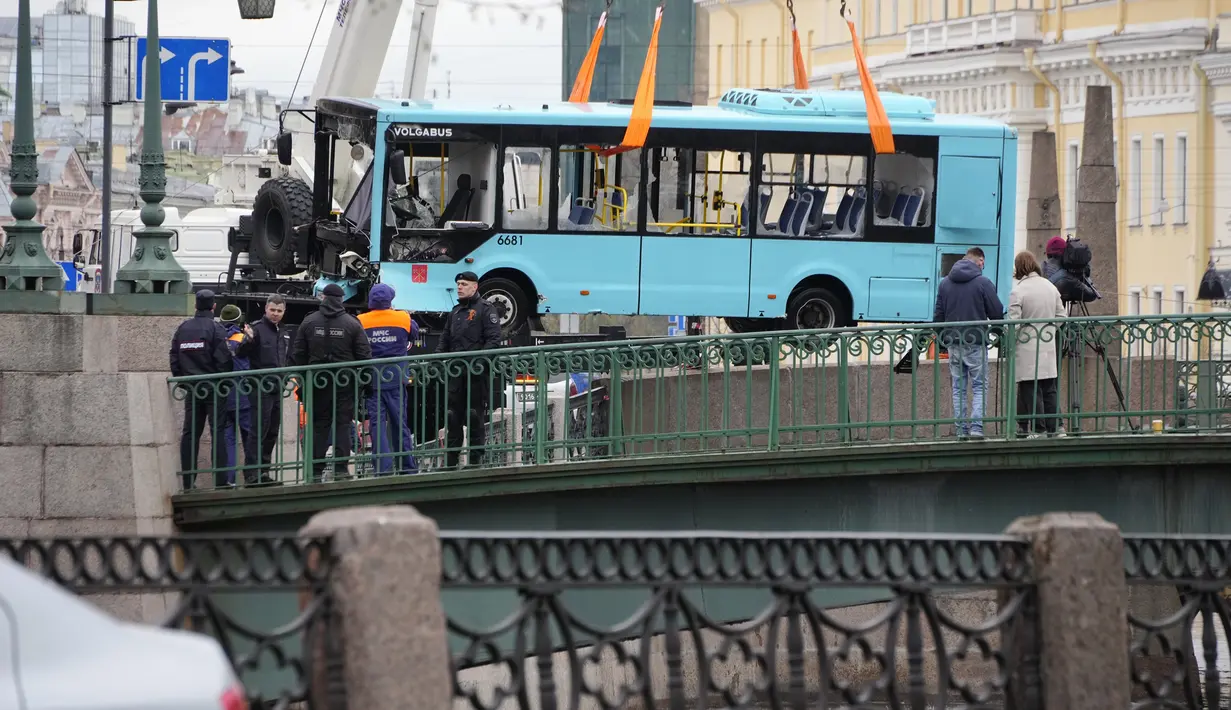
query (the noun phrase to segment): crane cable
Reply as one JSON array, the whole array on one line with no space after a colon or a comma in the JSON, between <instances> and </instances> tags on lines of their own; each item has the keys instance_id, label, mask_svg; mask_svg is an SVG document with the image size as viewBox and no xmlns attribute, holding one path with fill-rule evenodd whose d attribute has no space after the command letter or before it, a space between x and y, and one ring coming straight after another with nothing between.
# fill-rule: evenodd
<instances>
[{"instance_id":1,"label":"crane cable","mask_svg":"<svg viewBox=\"0 0 1231 710\"><path fill-rule=\"evenodd\" d=\"M597 27L591 43L580 67L570 94L568 101L575 103L588 103L599 52L603 37L606 23L612 4L613 0L606 0L606 5L598 20Z\"/></svg>"},{"instance_id":2,"label":"crane cable","mask_svg":"<svg viewBox=\"0 0 1231 710\"><path fill-rule=\"evenodd\" d=\"M895 154L894 139L886 112L868 68L859 41L855 26L848 13L846 0L841 0L839 12L848 27L852 40L854 56L865 100L867 116L874 150L878 154Z\"/></svg>"},{"instance_id":3,"label":"crane cable","mask_svg":"<svg viewBox=\"0 0 1231 710\"><path fill-rule=\"evenodd\" d=\"M793 65L794 85L797 90L806 90L808 86L807 70L803 58L794 9L793 0L786 0L787 9L790 15L793 51L792 61Z\"/></svg>"}]
</instances>

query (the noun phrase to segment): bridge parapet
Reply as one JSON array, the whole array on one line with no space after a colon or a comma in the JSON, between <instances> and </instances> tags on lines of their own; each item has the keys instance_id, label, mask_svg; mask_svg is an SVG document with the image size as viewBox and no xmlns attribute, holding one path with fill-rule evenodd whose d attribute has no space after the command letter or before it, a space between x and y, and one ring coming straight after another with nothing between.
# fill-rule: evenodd
<instances>
[{"instance_id":1,"label":"bridge parapet","mask_svg":"<svg viewBox=\"0 0 1231 710\"><path fill-rule=\"evenodd\" d=\"M961 351L984 375L982 435L1007 439L1045 434L1057 424L1068 435L1128 435L1170 431L1231 432L1231 315L1177 317L1075 318L1059 322L1031 321L904 326L611 342L486 351L464 356L439 355L172 379L175 397L201 405L187 408L191 417L219 411L221 421L238 416L246 401L254 417L269 399L287 412L301 411L298 436L286 437L268 465L245 464L240 442L228 452L236 464L214 464L205 452L188 478L203 488L243 480L266 467L286 484L441 469L451 453L481 467L650 456L710 450L776 451L864 443L949 440L970 422L955 418L951 366L943 351ZM477 413L470 423L482 422L484 442L471 430L460 445L444 436L450 412L471 408ZM1027 404L1044 399L1049 385L1030 374L1055 372L1058 417ZM373 412L402 412L415 441L398 434L399 424ZM340 437L351 442L353 454L325 446ZM356 415L337 405L345 400L359 404Z\"/></svg>"},{"instance_id":2,"label":"bridge parapet","mask_svg":"<svg viewBox=\"0 0 1231 710\"><path fill-rule=\"evenodd\" d=\"M1132 699L1179 708L1213 707L1226 695L1229 610L1221 592L1231 580L1231 537L1129 536L1093 513L1056 513L1016 520L1003 535L694 532L546 533L438 532L435 523L405 506L325 511L291 538L0 539L0 550L70 590L93 594L162 591L176 598L167 625L190 627L220 637L254 702L307 703L307 708L362 707L439 708L449 697L462 708L824 707L830 703L895 708L970 706L1122 708ZM284 603L273 613L240 612L233 600L244 591L282 591ZM1161 588L1180 593L1148 614L1133 602L1133 592ZM261 656L276 660L275 672L260 663Z\"/></svg>"}]
</instances>

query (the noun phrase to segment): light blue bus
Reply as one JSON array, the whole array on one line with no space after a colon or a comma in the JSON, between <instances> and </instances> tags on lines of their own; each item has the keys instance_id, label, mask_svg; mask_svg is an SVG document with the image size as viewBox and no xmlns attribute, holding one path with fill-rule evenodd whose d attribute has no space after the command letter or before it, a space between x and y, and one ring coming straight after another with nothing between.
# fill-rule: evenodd
<instances>
[{"instance_id":1,"label":"light blue bus","mask_svg":"<svg viewBox=\"0 0 1231 710\"><path fill-rule=\"evenodd\" d=\"M1017 137L1013 127L975 117L936 115L931 99L895 94L881 95L894 132L897 154L874 154L861 91L732 90L713 107L658 103L645 147L604 158L598 149L618 145L629 122L631 103L484 105L387 100L325 99L317 103L317 165L327 164L333 143L362 141L374 149L373 166L341 216L329 217L329 179L316 179L311 234L277 247L261 240L262 204L258 198L254 253L289 262L297 243L294 268L316 265L318 277L340 283L356 296L374 278L396 288L396 307L421 312L446 312L455 304L454 275L466 270L480 275L480 292L500 309L507 330L547 313L722 316L737 331L838 327L860 322L918 322L930 320L938 282L970 246L982 247L987 271L1007 303L1013 257ZM350 250L346 269L336 263Z\"/></svg>"}]
</instances>

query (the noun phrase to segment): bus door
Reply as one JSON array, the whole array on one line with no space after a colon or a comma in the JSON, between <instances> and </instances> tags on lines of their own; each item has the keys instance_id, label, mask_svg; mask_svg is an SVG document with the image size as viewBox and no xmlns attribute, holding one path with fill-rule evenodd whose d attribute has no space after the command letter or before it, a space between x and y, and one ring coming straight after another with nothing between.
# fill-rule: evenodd
<instances>
[{"instance_id":1,"label":"bus door","mask_svg":"<svg viewBox=\"0 0 1231 710\"><path fill-rule=\"evenodd\" d=\"M751 240L744 215L751 166L751 151L707 150L693 138L682 136L677 144L697 146L688 148L668 147L648 148L647 173L646 230L642 235L639 314L674 315L746 316L748 307ZM667 129L658 132L662 139L669 139Z\"/></svg>"},{"instance_id":2,"label":"bus door","mask_svg":"<svg viewBox=\"0 0 1231 710\"><path fill-rule=\"evenodd\" d=\"M936 218L937 272L942 278L970 247L980 247L985 254L984 274L996 284L998 292L1006 293L1007 284L1000 283L1000 267L1002 200L1002 164L999 156L1003 141L988 139L941 139L936 200ZM950 154L953 147L973 153L982 151L985 140L987 152L995 155L976 155ZM961 145L952 145L953 140L960 141Z\"/></svg>"}]
</instances>

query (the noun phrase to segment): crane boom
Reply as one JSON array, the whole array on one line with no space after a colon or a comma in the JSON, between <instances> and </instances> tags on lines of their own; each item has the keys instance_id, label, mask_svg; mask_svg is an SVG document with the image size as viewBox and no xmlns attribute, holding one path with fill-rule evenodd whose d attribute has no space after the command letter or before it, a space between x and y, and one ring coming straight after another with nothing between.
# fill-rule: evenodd
<instances>
[{"instance_id":1,"label":"crane boom","mask_svg":"<svg viewBox=\"0 0 1231 710\"><path fill-rule=\"evenodd\" d=\"M404 0L341 0L310 99L313 107L320 98L330 96L364 97L374 95ZM438 0L417 0L414 6L412 35L407 56L402 96L418 99L423 97L430 60ZM311 123L297 114L287 114L285 129L294 133L292 173L310 185L313 181L314 150ZM356 189L372 156L365 146L363 159L355 160L347 150L337 150L334 161L334 198L337 208L345 204Z\"/></svg>"}]
</instances>

